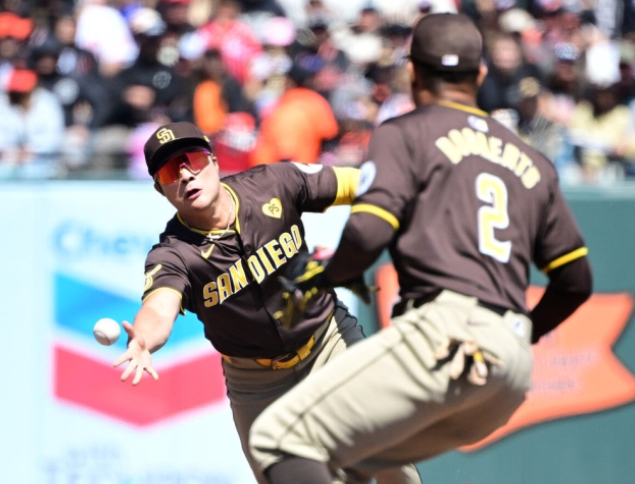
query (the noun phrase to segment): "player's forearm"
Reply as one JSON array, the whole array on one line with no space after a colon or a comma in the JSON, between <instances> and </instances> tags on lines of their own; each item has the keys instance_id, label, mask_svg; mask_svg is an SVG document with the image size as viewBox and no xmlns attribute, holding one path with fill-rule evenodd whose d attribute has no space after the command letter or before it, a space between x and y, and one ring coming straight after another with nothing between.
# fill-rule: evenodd
<instances>
[{"instance_id":1,"label":"player's forearm","mask_svg":"<svg viewBox=\"0 0 635 484\"><path fill-rule=\"evenodd\" d=\"M353 213L344 229L341 240L337 249L326 269L326 278L331 284L336 286L347 282L363 274L379 257L394 235L394 229L383 220L369 213Z\"/></svg>"},{"instance_id":2,"label":"player's forearm","mask_svg":"<svg viewBox=\"0 0 635 484\"><path fill-rule=\"evenodd\" d=\"M531 313L533 325L532 343L536 343L541 337L554 329L578 309L590 296L592 292L592 274L590 265L587 258L583 257L555 270L549 274L550 282L543 296Z\"/></svg>"},{"instance_id":3,"label":"player's forearm","mask_svg":"<svg viewBox=\"0 0 635 484\"><path fill-rule=\"evenodd\" d=\"M142 335L151 353L155 352L163 346L167 341L172 331L173 323L175 318L169 315L163 314L155 308L144 304L135 317L133 326L138 333Z\"/></svg>"}]
</instances>

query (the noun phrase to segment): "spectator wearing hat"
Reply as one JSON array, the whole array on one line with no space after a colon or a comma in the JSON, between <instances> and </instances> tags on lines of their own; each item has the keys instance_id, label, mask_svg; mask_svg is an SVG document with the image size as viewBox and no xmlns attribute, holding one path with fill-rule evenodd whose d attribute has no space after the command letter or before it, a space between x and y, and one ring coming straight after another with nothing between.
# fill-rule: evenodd
<instances>
[{"instance_id":1,"label":"spectator wearing hat","mask_svg":"<svg viewBox=\"0 0 635 484\"><path fill-rule=\"evenodd\" d=\"M322 143L338 136L338 124L328 102L319 94L310 88L312 73L294 64L287 76L286 91L273 111L262 122L256 145L251 158L252 165L267 164L283 161L292 161L304 163L316 163L320 155Z\"/></svg>"},{"instance_id":2,"label":"spectator wearing hat","mask_svg":"<svg viewBox=\"0 0 635 484\"><path fill-rule=\"evenodd\" d=\"M0 92L4 89L10 74L13 69L13 65L20 57L25 58L26 42L33 29L33 24L30 18L22 18L11 12L0 12Z\"/></svg>"},{"instance_id":3,"label":"spectator wearing hat","mask_svg":"<svg viewBox=\"0 0 635 484\"><path fill-rule=\"evenodd\" d=\"M563 180L567 181L578 174L574 163L572 147L568 141L567 132L565 126L552 122L548 116L548 102L551 94L544 89L536 78L528 77L521 80L518 85L518 98L516 110L518 114L517 134L525 142L539 151L549 159L555 166Z\"/></svg>"},{"instance_id":4,"label":"spectator wearing hat","mask_svg":"<svg viewBox=\"0 0 635 484\"><path fill-rule=\"evenodd\" d=\"M336 45L330 33L327 17L309 17L307 42L295 55L294 62L307 69L315 72L314 87L322 94L328 97L330 93L340 81L343 74L347 72L352 63L344 51Z\"/></svg>"},{"instance_id":5,"label":"spectator wearing hat","mask_svg":"<svg viewBox=\"0 0 635 484\"><path fill-rule=\"evenodd\" d=\"M186 77L191 74L197 59L201 56L204 51L203 40L196 34L196 30L189 20L189 11L192 0L160 0L156 8L165 25L165 31L162 36L158 57L163 64L174 67L179 75Z\"/></svg>"},{"instance_id":6,"label":"spectator wearing hat","mask_svg":"<svg viewBox=\"0 0 635 484\"><path fill-rule=\"evenodd\" d=\"M9 76L5 93L0 96L0 133L0 169L5 176L11 173L19 177L48 177L56 175L58 166L57 157L60 147L64 140L64 120L62 108L54 95L37 85L38 80L35 72L24 69L14 69Z\"/></svg>"},{"instance_id":7,"label":"spectator wearing hat","mask_svg":"<svg viewBox=\"0 0 635 484\"><path fill-rule=\"evenodd\" d=\"M97 167L107 169L127 167L128 159L126 151L127 138L139 127L146 123L161 122L165 120L182 120L191 118L191 89L177 74L173 68L160 62L158 55L165 28L165 24L156 10L148 8L136 9L129 19L129 25L138 46L139 54L133 65L123 70L108 84L110 88L111 106L106 125L97 132L95 138L95 153L91 160Z\"/></svg>"},{"instance_id":8,"label":"spectator wearing hat","mask_svg":"<svg viewBox=\"0 0 635 484\"><path fill-rule=\"evenodd\" d=\"M488 112L500 109L514 109L514 94L518 82L525 77L533 77L540 80L542 76L536 66L526 62L518 39L509 34L499 34L491 40L489 51L489 69L478 95L478 103L480 108Z\"/></svg>"},{"instance_id":9,"label":"spectator wearing hat","mask_svg":"<svg viewBox=\"0 0 635 484\"><path fill-rule=\"evenodd\" d=\"M190 104L185 84L173 69L160 62L158 55L161 45L162 37L165 32L165 24L154 9L144 8L136 11L130 19L130 25L139 49L139 55L134 64L120 73L113 84L118 94L118 102L111 123L121 124L131 127L135 127L140 123L148 120L149 112L154 109L163 110L171 120L183 120L190 115L187 108Z\"/></svg>"},{"instance_id":10,"label":"spectator wearing hat","mask_svg":"<svg viewBox=\"0 0 635 484\"><path fill-rule=\"evenodd\" d=\"M554 53L556 60L553 70L549 76L546 85L551 94L548 101L547 111L548 111L547 117L557 124L564 126L568 125L576 105L581 99L583 92L583 79L581 75L580 60L580 52L575 45L567 43L563 43L556 46Z\"/></svg>"},{"instance_id":11,"label":"spectator wearing hat","mask_svg":"<svg viewBox=\"0 0 635 484\"><path fill-rule=\"evenodd\" d=\"M615 84L592 84L587 99L580 101L574 110L569 127L569 135L575 147L576 158L583 168L586 180L590 182L597 182L607 177L622 176L624 164L631 164L635 159L635 125L632 114L627 106L618 104Z\"/></svg>"}]
</instances>

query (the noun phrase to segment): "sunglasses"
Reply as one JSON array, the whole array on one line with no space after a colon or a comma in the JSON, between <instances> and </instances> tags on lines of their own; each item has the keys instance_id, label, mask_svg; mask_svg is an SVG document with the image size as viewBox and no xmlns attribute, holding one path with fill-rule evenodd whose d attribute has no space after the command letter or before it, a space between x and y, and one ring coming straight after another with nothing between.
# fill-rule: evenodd
<instances>
[{"instance_id":1,"label":"sunglasses","mask_svg":"<svg viewBox=\"0 0 635 484\"><path fill-rule=\"evenodd\" d=\"M156 173L154 177L155 181L163 185L174 183L180 180L182 166L195 175L199 174L210 162L210 152L206 151L195 151L193 152L188 152L177 155L169 159Z\"/></svg>"}]
</instances>

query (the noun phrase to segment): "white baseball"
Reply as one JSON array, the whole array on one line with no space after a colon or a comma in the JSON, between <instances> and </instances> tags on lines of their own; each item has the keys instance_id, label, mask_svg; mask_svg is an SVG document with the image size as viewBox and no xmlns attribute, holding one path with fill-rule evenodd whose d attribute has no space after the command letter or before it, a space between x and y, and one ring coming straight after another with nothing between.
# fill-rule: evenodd
<instances>
[{"instance_id":1,"label":"white baseball","mask_svg":"<svg viewBox=\"0 0 635 484\"><path fill-rule=\"evenodd\" d=\"M100 344L108 346L114 344L119 338L121 331L119 324L115 320L108 318L102 318L94 324L93 333L95 338Z\"/></svg>"}]
</instances>

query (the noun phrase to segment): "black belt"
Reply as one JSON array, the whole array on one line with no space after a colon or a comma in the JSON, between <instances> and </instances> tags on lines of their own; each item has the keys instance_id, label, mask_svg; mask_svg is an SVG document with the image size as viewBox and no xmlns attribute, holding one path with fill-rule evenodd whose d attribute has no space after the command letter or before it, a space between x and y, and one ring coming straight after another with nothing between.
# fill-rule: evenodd
<instances>
[{"instance_id":1,"label":"black belt","mask_svg":"<svg viewBox=\"0 0 635 484\"><path fill-rule=\"evenodd\" d=\"M443 290L439 290L424 296L405 299L394 305L392 313L392 317L396 317L404 314L408 307L417 308L436 299ZM479 299L477 301L477 306L487 309L501 316L511 309L502 306L486 302Z\"/></svg>"}]
</instances>

